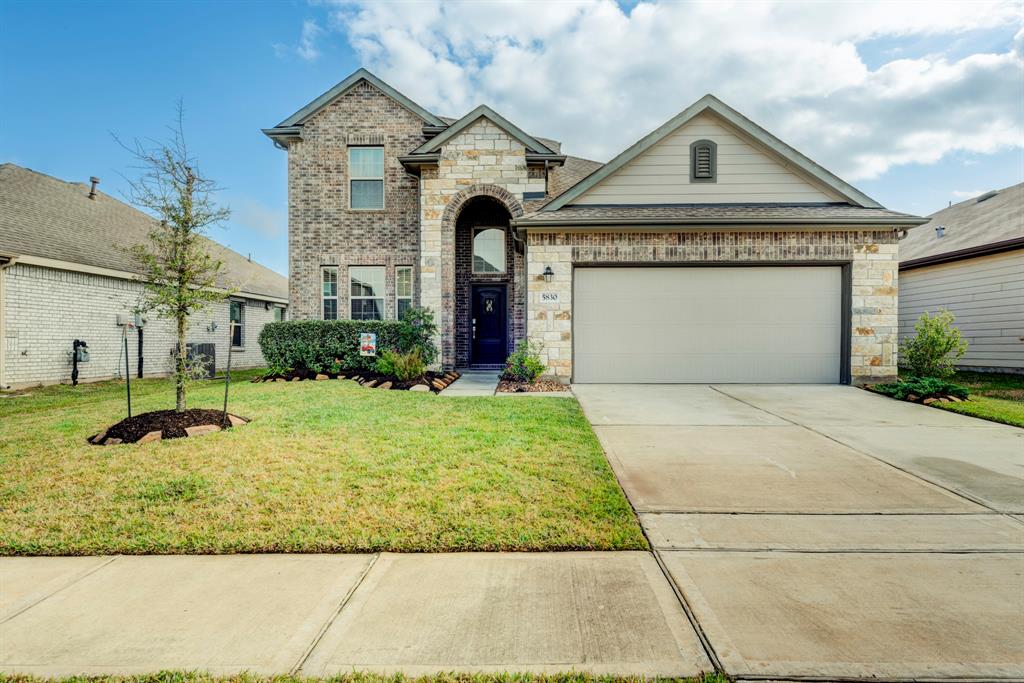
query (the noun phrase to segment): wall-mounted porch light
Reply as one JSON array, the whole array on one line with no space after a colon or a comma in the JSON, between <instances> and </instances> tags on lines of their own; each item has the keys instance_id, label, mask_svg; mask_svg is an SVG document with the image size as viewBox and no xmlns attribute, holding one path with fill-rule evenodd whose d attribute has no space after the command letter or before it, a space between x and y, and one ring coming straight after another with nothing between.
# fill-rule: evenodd
<instances>
[{"instance_id":1,"label":"wall-mounted porch light","mask_svg":"<svg viewBox=\"0 0 1024 683\"><path fill-rule=\"evenodd\" d=\"M550 283L552 280L554 273L549 264L545 269L543 275L545 282Z\"/></svg>"}]
</instances>

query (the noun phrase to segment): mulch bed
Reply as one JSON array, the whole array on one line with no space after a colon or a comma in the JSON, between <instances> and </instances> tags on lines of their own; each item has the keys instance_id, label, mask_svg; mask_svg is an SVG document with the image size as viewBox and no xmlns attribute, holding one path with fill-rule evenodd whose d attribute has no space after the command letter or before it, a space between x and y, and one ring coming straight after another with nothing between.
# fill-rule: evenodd
<instances>
[{"instance_id":1,"label":"mulch bed","mask_svg":"<svg viewBox=\"0 0 1024 683\"><path fill-rule=\"evenodd\" d=\"M219 410L194 408L179 413L174 410L163 410L144 413L127 418L113 425L106 430L90 437L87 441L94 445L110 445L120 443L134 443L155 432L160 431L160 439L182 438L189 436L186 429L208 425L213 425L222 429L246 422L247 419L229 415L229 419L225 421L223 411ZM159 440L153 435L150 440Z\"/></svg>"},{"instance_id":2,"label":"mulch bed","mask_svg":"<svg viewBox=\"0 0 1024 683\"><path fill-rule=\"evenodd\" d=\"M286 382L340 380L349 379L369 388L373 388L389 390L405 390L428 391L438 393L460 377L460 373L454 372L427 372L422 379L407 381L402 381L369 370L365 371L351 371L340 373L291 372L281 375L271 375L254 378L252 382ZM413 389L417 386L423 386L425 389Z\"/></svg>"},{"instance_id":3,"label":"mulch bed","mask_svg":"<svg viewBox=\"0 0 1024 683\"><path fill-rule=\"evenodd\" d=\"M500 380L496 391L506 393L541 392L565 392L569 391L568 386L555 380L545 379L539 379L533 383L529 383L507 380Z\"/></svg>"}]
</instances>

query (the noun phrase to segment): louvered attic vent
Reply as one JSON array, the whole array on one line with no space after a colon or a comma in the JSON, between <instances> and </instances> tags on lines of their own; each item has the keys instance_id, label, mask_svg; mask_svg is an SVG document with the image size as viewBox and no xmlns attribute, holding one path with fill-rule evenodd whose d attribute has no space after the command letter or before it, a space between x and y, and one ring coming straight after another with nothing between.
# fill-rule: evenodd
<instances>
[{"instance_id":1,"label":"louvered attic vent","mask_svg":"<svg viewBox=\"0 0 1024 683\"><path fill-rule=\"evenodd\" d=\"M712 140L700 140L691 144L690 151L691 164L690 177L691 182L715 182L717 174L716 145Z\"/></svg>"}]
</instances>

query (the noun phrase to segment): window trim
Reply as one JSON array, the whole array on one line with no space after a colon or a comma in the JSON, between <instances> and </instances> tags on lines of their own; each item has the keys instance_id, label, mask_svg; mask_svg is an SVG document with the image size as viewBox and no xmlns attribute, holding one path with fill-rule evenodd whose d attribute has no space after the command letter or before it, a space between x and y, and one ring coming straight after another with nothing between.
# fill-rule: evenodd
<instances>
[{"instance_id":1,"label":"window trim","mask_svg":"<svg viewBox=\"0 0 1024 683\"><path fill-rule=\"evenodd\" d=\"M347 186L348 194L348 209L352 211L384 211L386 207L385 177L386 175L386 159L384 149L384 145L348 145L346 159L348 174ZM351 153L353 149L369 149L367 148L380 149L381 151L382 163L380 176L357 176L352 172L353 167ZM352 202L353 194L352 187L352 183L359 180L379 180L381 183L381 205L378 207L353 207Z\"/></svg>"},{"instance_id":2,"label":"window trim","mask_svg":"<svg viewBox=\"0 0 1024 683\"><path fill-rule=\"evenodd\" d=\"M245 300L241 299L231 298L229 301L229 323L230 345L232 350L244 349L245 341L245 321L246 317L245 312ZM239 314L239 318L237 328L238 329L239 343L235 345L234 336L234 327L231 323L235 322L232 317L232 309L237 303Z\"/></svg>"},{"instance_id":3,"label":"window trim","mask_svg":"<svg viewBox=\"0 0 1024 683\"><path fill-rule=\"evenodd\" d=\"M690 144L690 172L689 174L691 183L717 183L717 144L713 141L709 139L701 139ZM696 158L697 149L703 147L708 147L710 150L710 177L697 177L696 173L697 157Z\"/></svg>"},{"instance_id":4,"label":"window trim","mask_svg":"<svg viewBox=\"0 0 1024 683\"><path fill-rule=\"evenodd\" d=\"M287 308L282 305L273 305L274 322L283 322L287 320ZM280 316L280 320L276 319Z\"/></svg>"},{"instance_id":5,"label":"window trim","mask_svg":"<svg viewBox=\"0 0 1024 683\"><path fill-rule=\"evenodd\" d=\"M412 307L415 291L414 267L410 265L395 266L395 319L400 321L401 317L399 310L401 301L408 301L410 309ZM399 271L409 271L409 295L399 295Z\"/></svg>"},{"instance_id":6,"label":"window trim","mask_svg":"<svg viewBox=\"0 0 1024 683\"><path fill-rule=\"evenodd\" d=\"M339 291L340 287L339 269L338 266L321 266L320 271L320 284L319 282L321 303L320 311L322 320L337 320L340 310L340 295ZM328 271L333 271L335 276L335 292L334 296L329 296L324 293L324 273ZM329 300L335 301L335 318L327 318L324 303Z\"/></svg>"},{"instance_id":7,"label":"window trim","mask_svg":"<svg viewBox=\"0 0 1024 683\"><path fill-rule=\"evenodd\" d=\"M506 228L502 226L477 226L473 228L471 240L471 274L476 275L506 275L508 272L508 256L507 241L508 237ZM477 237L481 232L492 229L501 231L502 235L501 245L502 247L502 269L499 271L478 271L476 268L476 259L475 242Z\"/></svg>"},{"instance_id":8,"label":"window trim","mask_svg":"<svg viewBox=\"0 0 1024 683\"><path fill-rule=\"evenodd\" d=\"M348 307L349 319L354 320L386 320L386 287L387 269L384 265L348 265ZM382 284L382 291L378 294L374 296L352 295L352 289L353 271L360 268L379 269L383 276L381 280ZM377 319L355 318L353 314L352 306L355 301L362 301L365 300L379 300L380 304L379 308L381 317Z\"/></svg>"}]
</instances>

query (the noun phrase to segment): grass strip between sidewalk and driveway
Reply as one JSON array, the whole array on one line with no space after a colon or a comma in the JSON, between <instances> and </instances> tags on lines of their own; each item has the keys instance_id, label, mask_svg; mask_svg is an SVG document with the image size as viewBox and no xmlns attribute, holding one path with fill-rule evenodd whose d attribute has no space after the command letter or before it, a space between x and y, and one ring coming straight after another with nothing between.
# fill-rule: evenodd
<instances>
[{"instance_id":1,"label":"grass strip between sidewalk and driveway","mask_svg":"<svg viewBox=\"0 0 1024 683\"><path fill-rule=\"evenodd\" d=\"M73 555L126 553L355 552L535 551L647 549L646 540L576 399L449 398L422 393L368 389L346 380L287 383L232 382L231 412L253 419L249 424L223 432L142 445L90 446L85 439L126 416L123 382L38 388L0 400L0 554ZM134 412L173 407L173 388L167 379L132 381ZM200 383L190 394L189 407L218 407L223 395L223 382Z\"/></svg>"}]
</instances>

